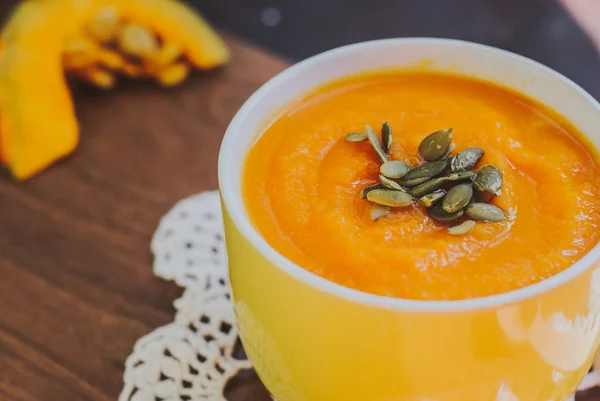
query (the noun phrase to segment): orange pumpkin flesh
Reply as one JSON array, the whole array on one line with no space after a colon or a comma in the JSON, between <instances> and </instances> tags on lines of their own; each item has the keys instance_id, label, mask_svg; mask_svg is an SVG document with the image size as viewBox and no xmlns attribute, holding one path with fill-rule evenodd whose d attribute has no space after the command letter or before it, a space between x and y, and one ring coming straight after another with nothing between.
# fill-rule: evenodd
<instances>
[{"instance_id":1,"label":"orange pumpkin flesh","mask_svg":"<svg viewBox=\"0 0 600 401\"><path fill-rule=\"evenodd\" d=\"M56 160L72 152L78 143L78 127L71 98L65 80L61 63L62 40L72 26L74 8L58 7L60 3L29 1L22 2L12 16L3 33L3 47L0 56L0 133L3 161L16 179L23 179L31 176Z\"/></svg>"}]
</instances>

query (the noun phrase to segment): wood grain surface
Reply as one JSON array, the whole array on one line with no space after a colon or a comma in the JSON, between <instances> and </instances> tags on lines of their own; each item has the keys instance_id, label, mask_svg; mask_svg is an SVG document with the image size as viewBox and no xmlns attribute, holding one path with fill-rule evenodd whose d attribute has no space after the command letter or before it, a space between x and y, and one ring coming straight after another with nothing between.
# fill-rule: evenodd
<instances>
[{"instance_id":1,"label":"wood grain surface","mask_svg":"<svg viewBox=\"0 0 600 401\"><path fill-rule=\"evenodd\" d=\"M172 301L181 295L178 286L153 277L149 241L160 217L182 198L201 191L217 187L216 162L222 135L231 118L247 97L261 84L286 66L286 62L229 38L234 57L230 65L218 71L194 74L181 88L165 91L150 83L123 83L116 91L105 93L87 88L75 88L74 95L81 126L81 144L75 154L28 182L15 184L5 176L0 177L0 401L64 401L75 400L114 401L121 390L124 362L138 338L174 319ZM227 388L231 400L268 400L267 394L252 372L247 372Z\"/></svg>"}]
</instances>

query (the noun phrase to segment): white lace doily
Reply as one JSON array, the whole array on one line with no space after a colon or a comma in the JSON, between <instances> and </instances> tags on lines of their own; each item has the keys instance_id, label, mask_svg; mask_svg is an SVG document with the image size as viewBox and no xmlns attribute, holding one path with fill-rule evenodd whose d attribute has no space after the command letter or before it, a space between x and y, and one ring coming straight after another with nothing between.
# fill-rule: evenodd
<instances>
[{"instance_id":1,"label":"white lace doily","mask_svg":"<svg viewBox=\"0 0 600 401\"><path fill-rule=\"evenodd\" d=\"M251 368L249 361L234 358L233 353L238 337L229 293L221 211L217 191L210 191L191 197L180 202L162 218L150 245L154 256L154 273L161 278L174 281L185 289L184 295L173 303L177 311L174 322L159 328L139 340L125 363L124 386L118 401L178 401L185 400L194 401L205 400L226 401L222 393L227 381L241 369Z\"/></svg>"},{"instance_id":2,"label":"white lace doily","mask_svg":"<svg viewBox=\"0 0 600 401\"><path fill-rule=\"evenodd\" d=\"M182 200L162 218L151 243L151 249L154 255L154 273L161 278L174 281L185 289L183 296L174 302L176 314L173 322L157 329L138 340L125 364L124 386L118 401L226 401L223 391L227 381L241 370L251 368L249 361L234 358L234 349L238 340L238 333L230 300L221 208L218 191L209 191ZM578 390L583 390L600 385L600 371L595 371L586 376Z\"/></svg>"}]
</instances>

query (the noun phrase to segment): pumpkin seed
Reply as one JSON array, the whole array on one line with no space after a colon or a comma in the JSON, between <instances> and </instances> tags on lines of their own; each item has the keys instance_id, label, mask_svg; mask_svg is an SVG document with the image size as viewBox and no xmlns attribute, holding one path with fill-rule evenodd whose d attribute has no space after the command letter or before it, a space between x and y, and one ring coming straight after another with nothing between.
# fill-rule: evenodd
<instances>
[{"instance_id":1,"label":"pumpkin seed","mask_svg":"<svg viewBox=\"0 0 600 401\"><path fill-rule=\"evenodd\" d=\"M389 123L387 121L383 123L382 128L382 146L386 153L389 153L391 149L393 140L392 135L392 131Z\"/></svg>"},{"instance_id":2,"label":"pumpkin seed","mask_svg":"<svg viewBox=\"0 0 600 401\"><path fill-rule=\"evenodd\" d=\"M115 84L115 76L111 73L103 69L99 68L88 68L82 76L89 80L93 84L102 89L108 89L112 88Z\"/></svg>"},{"instance_id":3,"label":"pumpkin seed","mask_svg":"<svg viewBox=\"0 0 600 401\"><path fill-rule=\"evenodd\" d=\"M345 136L345 140L348 142L353 143L357 143L365 141L368 139L366 134L360 133L350 133Z\"/></svg>"},{"instance_id":4,"label":"pumpkin seed","mask_svg":"<svg viewBox=\"0 0 600 401\"><path fill-rule=\"evenodd\" d=\"M376 203L380 205L394 207L402 207L410 205L414 202L414 198L406 192L394 190L386 189L375 189L367 193L367 199L372 202Z\"/></svg>"},{"instance_id":5,"label":"pumpkin seed","mask_svg":"<svg viewBox=\"0 0 600 401\"><path fill-rule=\"evenodd\" d=\"M382 164L380 168L380 173L385 176L389 178L396 179L404 177L411 169L410 165L401 161L389 161Z\"/></svg>"},{"instance_id":6,"label":"pumpkin seed","mask_svg":"<svg viewBox=\"0 0 600 401\"><path fill-rule=\"evenodd\" d=\"M372 146L376 152L382 163L389 161L389 159L381 144L379 140L372 129L368 124L366 127L367 136Z\"/></svg>"},{"instance_id":7,"label":"pumpkin seed","mask_svg":"<svg viewBox=\"0 0 600 401\"><path fill-rule=\"evenodd\" d=\"M485 203L472 203L467 205L465 209L466 214L473 219L486 222L497 222L506 220L507 217L504 211L500 208L494 205Z\"/></svg>"},{"instance_id":8,"label":"pumpkin seed","mask_svg":"<svg viewBox=\"0 0 600 401\"><path fill-rule=\"evenodd\" d=\"M156 76L157 81L164 87L172 87L177 85L184 81L190 73L190 67L185 63L181 63L177 62L159 72Z\"/></svg>"},{"instance_id":9,"label":"pumpkin seed","mask_svg":"<svg viewBox=\"0 0 600 401\"><path fill-rule=\"evenodd\" d=\"M382 189L386 188L380 183L375 184L370 186L368 186L362 189L360 194L363 199L367 199L367 194L371 191L377 189Z\"/></svg>"},{"instance_id":10,"label":"pumpkin seed","mask_svg":"<svg viewBox=\"0 0 600 401\"><path fill-rule=\"evenodd\" d=\"M466 180L473 177L474 173L470 171L468 172L464 172L452 174L444 177L440 177L426 181L412 188L409 193L416 197L421 197L435 190L441 186L448 181L461 181ZM410 186L403 182L402 185L406 186Z\"/></svg>"},{"instance_id":11,"label":"pumpkin seed","mask_svg":"<svg viewBox=\"0 0 600 401\"><path fill-rule=\"evenodd\" d=\"M405 190L401 185L394 181L388 178L383 175L379 175L380 180L382 185L388 188L401 191L406 192Z\"/></svg>"},{"instance_id":12,"label":"pumpkin seed","mask_svg":"<svg viewBox=\"0 0 600 401\"><path fill-rule=\"evenodd\" d=\"M449 213L453 213L465 207L470 201L473 195L472 183L462 183L455 186L449 190L443 201L442 206L445 211Z\"/></svg>"},{"instance_id":13,"label":"pumpkin seed","mask_svg":"<svg viewBox=\"0 0 600 401\"><path fill-rule=\"evenodd\" d=\"M481 148L469 148L460 152L452 158L450 165L452 172L460 172L469 170L473 169L484 153Z\"/></svg>"},{"instance_id":14,"label":"pumpkin seed","mask_svg":"<svg viewBox=\"0 0 600 401\"><path fill-rule=\"evenodd\" d=\"M457 146L453 143L451 143L446 152L442 157L441 159L443 160L448 159L448 158L455 149L456 147Z\"/></svg>"},{"instance_id":15,"label":"pumpkin seed","mask_svg":"<svg viewBox=\"0 0 600 401\"><path fill-rule=\"evenodd\" d=\"M412 196L419 198L424 196L436 190L440 187L447 181L447 177L440 177L425 182L421 184L414 187L408 191Z\"/></svg>"},{"instance_id":16,"label":"pumpkin seed","mask_svg":"<svg viewBox=\"0 0 600 401\"><path fill-rule=\"evenodd\" d=\"M373 204L370 211L370 216L373 221L376 221L381 218L385 216L389 213L389 207L377 204Z\"/></svg>"},{"instance_id":17,"label":"pumpkin seed","mask_svg":"<svg viewBox=\"0 0 600 401\"><path fill-rule=\"evenodd\" d=\"M457 219L461 217L464 213L464 209L461 209L453 213L449 213L445 211L439 203L428 209L429 216L438 221L445 222L452 221Z\"/></svg>"},{"instance_id":18,"label":"pumpkin seed","mask_svg":"<svg viewBox=\"0 0 600 401\"><path fill-rule=\"evenodd\" d=\"M501 188L503 180L503 176L501 171L497 167L493 165L485 165L478 170L473 178L473 182L477 190L490 192L496 196L501 196Z\"/></svg>"},{"instance_id":19,"label":"pumpkin seed","mask_svg":"<svg viewBox=\"0 0 600 401\"><path fill-rule=\"evenodd\" d=\"M118 42L119 48L127 54L138 57L150 57L158 48L158 41L154 33L147 28L136 24L125 24L121 29L119 33Z\"/></svg>"},{"instance_id":20,"label":"pumpkin seed","mask_svg":"<svg viewBox=\"0 0 600 401\"><path fill-rule=\"evenodd\" d=\"M429 162L414 168L407 173L403 178L401 184L405 186L412 187L423 183L437 176L443 172L447 168L447 163L444 159L439 161Z\"/></svg>"},{"instance_id":21,"label":"pumpkin seed","mask_svg":"<svg viewBox=\"0 0 600 401\"><path fill-rule=\"evenodd\" d=\"M90 22L87 28L90 34L97 40L104 43L108 42L114 39L117 33L119 26L119 13L115 5L108 5L110 6L105 6L99 9Z\"/></svg>"},{"instance_id":22,"label":"pumpkin seed","mask_svg":"<svg viewBox=\"0 0 600 401\"><path fill-rule=\"evenodd\" d=\"M430 193L419 198L419 200L424 206L428 208L432 206L440 200L446 195L446 191L444 190L437 190L435 191Z\"/></svg>"},{"instance_id":23,"label":"pumpkin seed","mask_svg":"<svg viewBox=\"0 0 600 401\"><path fill-rule=\"evenodd\" d=\"M447 231L450 235L464 235L470 233L476 225L475 221L471 220L467 220L462 223L448 228Z\"/></svg>"},{"instance_id":24,"label":"pumpkin seed","mask_svg":"<svg viewBox=\"0 0 600 401\"><path fill-rule=\"evenodd\" d=\"M472 171L464 171L462 172L454 173L449 175L446 177L448 181L461 181L469 179L473 177L474 177L475 173Z\"/></svg>"},{"instance_id":25,"label":"pumpkin seed","mask_svg":"<svg viewBox=\"0 0 600 401\"><path fill-rule=\"evenodd\" d=\"M452 141L452 128L442 129L427 136L421 143L418 149L420 155L427 161L435 161L441 159L446 153Z\"/></svg>"}]
</instances>

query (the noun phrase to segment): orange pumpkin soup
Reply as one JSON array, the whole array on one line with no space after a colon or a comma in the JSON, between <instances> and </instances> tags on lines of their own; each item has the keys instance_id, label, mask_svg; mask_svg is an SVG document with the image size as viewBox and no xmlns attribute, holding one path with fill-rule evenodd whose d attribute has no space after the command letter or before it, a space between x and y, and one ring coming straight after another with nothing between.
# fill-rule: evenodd
<instances>
[{"instance_id":1,"label":"orange pumpkin soup","mask_svg":"<svg viewBox=\"0 0 600 401\"><path fill-rule=\"evenodd\" d=\"M409 299L436 300L476 298L506 292L532 284L556 274L578 260L598 242L600 235L600 169L596 155L573 127L554 112L516 93L491 84L454 76L423 73L392 72L351 77L322 87L289 107L267 127L252 148L246 160L243 180L245 204L253 225L273 248L303 268L341 285L371 293ZM371 203L360 196L361 188L378 182L380 162L369 142L349 143L343 139L349 132L365 132L366 124L378 129L387 120L393 129L392 159L405 161L415 166L424 162L416 151L424 137L441 128L452 127L456 153L466 148L479 147L486 152L478 165L493 164L503 171L502 194L490 201L506 212L507 220L500 222L478 224L466 235L449 235L446 224L433 220L419 203L395 209L375 222L370 217Z\"/></svg>"}]
</instances>

